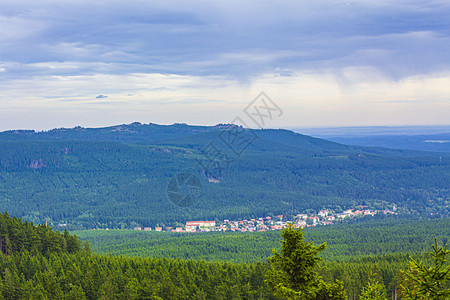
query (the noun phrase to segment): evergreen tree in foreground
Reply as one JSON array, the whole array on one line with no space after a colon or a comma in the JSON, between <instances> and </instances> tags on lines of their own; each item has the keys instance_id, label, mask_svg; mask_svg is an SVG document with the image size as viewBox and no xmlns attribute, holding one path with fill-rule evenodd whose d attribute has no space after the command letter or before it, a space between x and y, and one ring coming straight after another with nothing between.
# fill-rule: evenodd
<instances>
[{"instance_id":1,"label":"evergreen tree in foreground","mask_svg":"<svg viewBox=\"0 0 450 300\"><path fill-rule=\"evenodd\" d=\"M367 286L363 288L361 294L359 298L361 300L387 300L385 290L385 288L383 284L378 282L375 278L377 274L373 272L373 266L371 263L368 273L369 281Z\"/></svg>"},{"instance_id":2,"label":"evergreen tree in foreground","mask_svg":"<svg viewBox=\"0 0 450 300\"><path fill-rule=\"evenodd\" d=\"M409 270L405 271L402 271L404 283L400 285L400 288L402 299L414 299L430 299L443 300L450 299L450 266L447 262L446 257L450 252L447 248L447 244L442 247L438 247L437 240L435 237L435 243L432 247L434 251L430 253L434 261L434 266L427 268L422 261L418 262L411 258L410 257Z\"/></svg>"},{"instance_id":3,"label":"evergreen tree in foreground","mask_svg":"<svg viewBox=\"0 0 450 300\"><path fill-rule=\"evenodd\" d=\"M331 283L325 283L315 270L321 260L317 255L326 248L326 242L318 246L314 246L314 242L305 242L302 228L295 228L293 224L289 224L286 228L282 230L282 245L280 251L274 251L273 256L269 258L271 269L268 276L267 283L274 293L282 298L307 300L312 299L343 299L347 299L341 282Z\"/></svg>"}]
</instances>

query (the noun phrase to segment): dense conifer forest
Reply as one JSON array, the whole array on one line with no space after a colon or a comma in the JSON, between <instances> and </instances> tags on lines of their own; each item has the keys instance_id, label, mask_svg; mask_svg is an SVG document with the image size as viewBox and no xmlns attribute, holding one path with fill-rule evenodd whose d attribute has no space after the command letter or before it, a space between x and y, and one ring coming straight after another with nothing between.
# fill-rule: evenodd
<instances>
[{"instance_id":1,"label":"dense conifer forest","mask_svg":"<svg viewBox=\"0 0 450 300\"><path fill-rule=\"evenodd\" d=\"M272 254L272 250L280 248L280 231L256 232L214 232L194 233L152 232L129 230L87 230L73 232L83 240L88 240L94 251L102 254L127 255L146 257L160 257L214 261L228 261L240 263L257 262L264 262ZM383 220L375 220L352 224L343 224L305 228L305 239L319 243L327 242L328 248L320 254L325 260L332 261L338 260L343 261L362 256L371 256L401 253L409 254L427 252L436 237L445 244L450 236L450 219L424 220L398 220L390 218Z\"/></svg>"},{"instance_id":2,"label":"dense conifer forest","mask_svg":"<svg viewBox=\"0 0 450 300\"><path fill-rule=\"evenodd\" d=\"M450 300L450 50L450 0L361 0L275 1L141 0L0 0L0 300L435 300Z\"/></svg>"},{"instance_id":3,"label":"dense conifer forest","mask_svg":"<svg viewBox=\"0 0 450 300\"><path fill-rule=\"evenodd\" d=\"M59 233L44 225L35 226L4 213L0 217L0 233L3 253L0 257L1 278L0 287L0 298L7 299L277 299L267 284L267 277L270 272L270 266L267 261L250 263L211 262L165 258L149 258L103 255L93 253L89 244L66 232ZM326 283L341 280L345 291L350 300L358 296L367 284L367 275L370 268L375 270L379 281L388 295L396 291L402 279L399 271L407 268L410 260L407 253L398 253L373 256L358 256L345 260L326 260L321 262L315 271ZM433 262L428 253L417 253L412 256L428 265Z\"/></svg>"},{"instance_id":4,"label":"dense conifer forest","mask_svg":"<svg viewBox=\"0 0 450 300\"><path fill-rule=\"evenodd\" d=\"M238 156L225 136L233 134L234 127L222 125L206 127L177 124L169 126L133 123L133 124L93 129L78 128L53 130L44 132L24 131L11 131L0 133L0 206L12 214L37 224L47 221L49 225L67 224L68 230L100 228L132 228L136 226L175 226L190 220L241 219L280 214L293 214L330 208L338 212L361 205L380 210L396 206L401 214L432 218L449 216L450 188L450 154L349 146L310 137L285 130L249 130L254 138ZM169 181L180 172L188 172L199 179L201 191L191 207L178 207L167 196ZM213 163L207 149L212 142L222 153L222 160L215 158Z\"/></svg>"},{"instance_id":5,"label":"dense conifer forest","mask_svg":"<svg viewBox=\"0 0 450 300\"><path fill-rule=\"evenodd\" d=\"M1 280L0 287L0 298L5 299L225 299L231 296L237 299L272 299L267 287L264 283L264 265L260 263L254 264L208 263L200 261L187 261L159 258L114 257L92 253L88 243L81 243L77 237L69 235L67 231L63 233L54 232L51 228L44 225L35 226L22 220L9 217L7 213L0 215L0 235L3 253L0 257Z\"/></svg>"},{"instance_id":6,"label":"dense conifer forest","mask_svg":"<svg viewBox=\"0 0 450 300\"><path fill-rule=\"evenodd\" d=\"M440 244L446 243L449 235L450 157L449 153L440 153L348 146L310 137L284 130L252 130L247 132L256 138L238 155L222 137L231 135L236 127L225 125L206 127L178 124L167 126L134 124L95 129L76 128L51 130L46 132L14 131L0 133L0 208L8 213L0 215L0 298L9 299L277 299L280 290L270 282L288 282L286 278L271 280L269 274L282 274L274 270L273 249L280 249L280 232L187 234L126 231L135 226L178 226L189 220L235 220L280 214L291 215L314 212L326 208L339 212L350 208L361 207L381 211L396 208L397 215L388 217L382 213L351 225L355 220L334 226L304 230L306 240L329 245L321 247L311 265L306 266L314 276L312 299L330 299L326 294L342 295L341 287L349 299L357 299L377 285L389 297L396 294L405 278L400 271L410 268L410 256L427 265L434 263L428 253L435 236ZM198 178L201 185L201 193L189 207L176 206L168 197L168 183L179 172L187 172ZM216 141L229 159L222 168L211 170L204 166L223 164L223 160L210 161L205 149ZM60 232L51 228L74 230L100 228L112 230L92 231L77 231L82 240L66 231ZM301 232L292 234L298 238L298 249L308 249ZM302 289L295 285L286 287L294 294ZM286 259L282 258L277 268L282 268Z\"/></svg>"}]
</instances>

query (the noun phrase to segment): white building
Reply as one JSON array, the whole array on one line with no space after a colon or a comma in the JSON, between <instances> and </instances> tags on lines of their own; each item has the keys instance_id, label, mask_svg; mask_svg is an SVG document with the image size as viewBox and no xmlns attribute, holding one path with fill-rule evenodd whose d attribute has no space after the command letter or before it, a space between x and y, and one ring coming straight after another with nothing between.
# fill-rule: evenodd
<instances>
[{"instance_id":1,"label":"white building","mask_svg":"<svg viewBox=\"0 0 450 300\"><path fill-rule=\"evenodd\" d=\"M321 217L327 217L329 212L328 209L327 210L323 210L319 211L318 215Z\"/></svg>"},{"instance_id":2,"label":"white building","mask_svg":"<svg viewBox=\"0 0 450 300\"><path fill-rule=\"evenodd\" d=\"M216 222L214 221L190 221L186 222L186 231L189 232L194 232L198 229L202 229L204 230L213 228L216 226Z\"/></svg>"}]
</instances>

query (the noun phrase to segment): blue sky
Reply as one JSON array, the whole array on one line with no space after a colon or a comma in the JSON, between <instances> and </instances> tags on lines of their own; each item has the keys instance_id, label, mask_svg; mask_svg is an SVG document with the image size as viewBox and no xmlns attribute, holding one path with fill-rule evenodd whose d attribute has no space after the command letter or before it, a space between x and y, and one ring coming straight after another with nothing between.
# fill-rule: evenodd
<instances>
[{"instance_id":1,"label":"blue sky","mask_svg":"<svg viewBox=\"0 0 450 300\"><path fill-rule=\"evenodd\" d=\"M137 121L167 124L182 122L193 124L212 124L229 122L238 116L244 116L243 109L263 90L283 111L283 115L272 120L268 127L304 127L329 126L449 124L450 108L450 5L448 1L254 1L71 1L51 1L1 0L0 8L0 130L20 128L47 129L55 127L100 126Z\"/></svg>"}]
</instances>

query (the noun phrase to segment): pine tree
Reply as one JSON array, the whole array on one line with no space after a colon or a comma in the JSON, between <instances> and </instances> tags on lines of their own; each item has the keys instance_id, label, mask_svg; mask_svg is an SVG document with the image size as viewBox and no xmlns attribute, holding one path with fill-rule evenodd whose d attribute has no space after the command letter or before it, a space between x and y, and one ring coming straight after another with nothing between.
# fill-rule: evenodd
<instances>
[{"instance_id":1,"label":"pine tree","mask_svg":"<svg viewBox=\"0 0 450 300\"><path fill-rule=\"evenodd\" d=\"M314 246L314 242L305 242L302 228L295 228L293 224L289 224L286 228L282 230L282 245L279 252L275 251L273 256L268 259L271 264L271 269L267 280L266 281L275 294L278 296L290 299L346 299L345 294L342 290L342 283L329 284L325 283L315 270L322 259L317 255L326 248L326 242L318 246Z\"/></svg>"},{"instance_id":2,"label":"pine tree","mask_svg":"<svg viewBox=\"0 0 450 300\"><path fill-rule=\"evenodd\" d=\"M47 294L44 288L41 283L37 280L29 280L23 284L22 289L22 298L25 299L31 299L42 300L47 299L49 298L45 295Z\"/></svg>"},{"instance_id":3,"label":"pine tree","mask_svg":"<svg viewBox=\"0 0 450 300\"><path fill-rule=\"evenodd\" d=\"M118 291L117 292L117 287L112 278L108 277L101 286L100 289L100 299L105 300L110 299L114 299Z\"/></svg>"},{"instance_id":4,"label":"pine tree","mask_svg":"<svg viewBox=\"0 0 450 300\"><path fill-rule=\"evenodd\" d=\"M81 286L70 284L72 283L69 283L69 287L70 289L68 293L65 297L65 299L70 300L80 300L87 299L85 294Z\"/></svg>"},{"instance_id":5,"label":"pine tree","mask_svg":"<svg viewBox=\"0 0 450 300\"><path fill-rule=\"evenodd\" d=\"M342 282L337 280L336 281L335 283L329 283L325 282L322 280L320 280L319 285L319 287L314 299L317 300L347 300L347 298L346 294L344 290L344 287Z\"/></svg>"},{"instance_id":6,"label":"pine tree","mask_svg":"<svg viewBox=\"0 0 450 300\"><path fill-rule=\"evenodd\" d=\"M9 269L7 267L4 272L4 282L2 288L2 294L5 298L6 299L18 299L20 298L19 287L19 279L17 275Z\"/></svg>"},{"instance_id":7,"label":"pine tree","mask_svg":"<svg viewBox=\"0 0 450 300\"><path fill-rule=\"evenodd\" d=\"M409 270L402 272L404 283L400 285L400 291L404 299L431 299L442 300L450 298L450 289L449 285L450 277L450 266L447 262L446 257L450 252L447 248L447 244L442 247L438 247L437 240L435 237L435 243L432 247L434 251L430 253L434 261L434 266L427 268L422 261L418 262L410 257Z\"/></svg>"},{"instance_id":8,"label":"pine tree","mask_svg":"<svg viewBox=\"0 0 450 300\"><path fill-rule=\"evenodd\" d=\"M127 285L125 287L124 293L124 297L127 299L138 299L140 293L141 287L137 279L135 278L131 278Z\"/></svg>"},{"instance_id":9,"label":"pine tree","mask_svg":"<svg viewBox=\"0 0 450 300\"><path fill-rule=\"evenodd\" d=\"M361 300L387 300L386 295L385 288L383 284L379 283L376 279L376 272L375 274L373 270L373 266L371 263L368 273L368 285L365 287L363 287L361 294L359 298Z\"/></svg>"}]
</instances>

